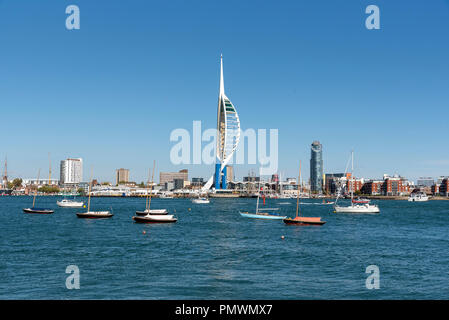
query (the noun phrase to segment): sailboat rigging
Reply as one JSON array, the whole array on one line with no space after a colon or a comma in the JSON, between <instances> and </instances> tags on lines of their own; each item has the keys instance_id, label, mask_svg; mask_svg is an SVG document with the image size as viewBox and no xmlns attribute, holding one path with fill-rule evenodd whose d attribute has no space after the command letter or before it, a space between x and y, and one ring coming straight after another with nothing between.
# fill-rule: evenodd
<instances>
[{"instance_id":1,"label":"sailboat rigging","mask_svg":"<svg viewBox=\"0 0 449 320\"><path fill-rule=\"evenodd\" d=\"M255 213L245 212L239 212L242 217L259 219L280 220L284 219L287 217L285 216L281 216L273 213L267 212L260 212L263 211L275 211L279 209L277 208L269 208L259 209L259 205L260 193L261 189L260 186L260 182L258 185L258 190L256 206L256 211Z\"/></svg>"},{"instance_id":2,"label":"sailboat rigging","mask_svg":"<svg viewBox=\"0 0 449 320\"><path fill-rule=\"evenodd\" d=\"M354 171L354 152L352 149L351 156L351 183L349 184L350 188L351 196L351 204L348 206L338 206L337 203L340 195L340 191L335 202L334 209L334 213L380 213L379 207L368 202L362 203L357 203L357 201L354 201L354 195L355 183L353 171Z\"/></svg>"},{"instance_id":3,"label":"sailboat rigging","mask_svg":"<svg viewBox=\"0 0 449 320\"><path fill-rule=\"evenodd\" d=\"M105 218L109 218L113 216L113 215L114 214L109 211L90 211L90 207L92 188L92 172L91 174L89 187L88 204L87 212L81 213L76 213L77 217L82 218L94 219Z\"/></svg>"},{"instance_id":4,"label":"sailboat rigging","mask_svg":"<svg viewBox=\"0 0 449 320\"><path fill-rule=\"evenodd\" d=\"M284 223L292 225L322 225L326 223L326 222L321 220L321 217L305 217L300 215L299 196L300 196L301 188L300 189L301 183L301 162L300 160L299 169L298 185L297 194L296 214L295 218L287 218L283 219Z\"/></svg>"},{"instance_id":5,"label":"sailboat rigging","mask_svg":"<svg viewBox=\"0 0 449 320\"><path fill-rule=\"evenodd\" d=\"M43 214L50 214L54 213L54 210L42 208L36 208L35 205L36 198L39 185L40 169L39 169L38 173L36 189L33 198L33 204L32 208L24 208L23 211L24 213Z\"/></svg>"},{"instance_id":6,"label":"sailboat rigging","mask_svg":"<svg viewBox=\"0 0 449 320\"><path fill-rule=\"evenodd\" d=\"M151 209L151 197L154 183L154 179L155 161L153 163L153 169L151 185L150 193L147 192L146 206L145 211L136 211L136 215L131 218L137 223L172 223L177 221L177 217L176 219L173 215L168 214L168 210L164 209L160 209L154 210Z\"/></svg>"}]
</instances>

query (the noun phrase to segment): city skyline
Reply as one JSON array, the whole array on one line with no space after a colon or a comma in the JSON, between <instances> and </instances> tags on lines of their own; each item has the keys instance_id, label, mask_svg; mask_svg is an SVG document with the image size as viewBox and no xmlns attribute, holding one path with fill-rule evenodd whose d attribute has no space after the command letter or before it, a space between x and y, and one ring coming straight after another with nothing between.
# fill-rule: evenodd
<instances>
[{"instance_id":1,"label":"city skyline","mask_svg":"<svg viewBox=\"0 0 449 320\"><path fill-rule=\"evenodd\" d=\"M381 30L369 31L364 27L366 1L351 1L336 4L322 1L312 4L283 2L290 10L280 10L268 4L254 12L251 5L232 1L220 9L235 22L225 27L208 17L221 4L212 1L206 6L195 7L178 1L171 5L136 2L121 16L121 4L114 3L107 7L79 0L82 19L81 29L73 32L64 29L64 5L56 2L26 4L29 10L24 11L20 4L2 1L0 7L0 37L4 46L3 59L9 63L0 75L0 102L5 130L12 133L11 138L1 140L0 159L8 155L8 176L27 178L35 177L38 168L48 168L47 152L52 152L52 168L57 168L57 161L73 155L84 159L85 170L94 169L94 175L101 180L113 181L114 170L119 167L131 168L136 181L145 181L153 160L157 160L156 172L188 169L192 177L209 177L214 171L213 165L174 165L170 163L170 132L177 128L191 129L192 121L201 120L205 128L216 127L216 95L218 84L217 60L222 51L227 65L227 91L238 108L243 130L250 128L279 128L279 171L283 177L297 177L297 161L302 160L305 179L309 179L309 144L317 139L324 145L323 160L324 172L343 172L351 150L355 150L355 175L379 179L384 173L399 174L415 181L420 177L449 175L449 151L445 148L447 131L441 120L448 116L448 67L449 6L446 0L426 4L376 1L382 13ZM258 165L234 165L234 175L241 178ZM116 152L116 144L121 144L121 153ZM198 19L184 17L185 12ZM405 4L415 10L404 10Z\"/></svg>"}]
</instances>

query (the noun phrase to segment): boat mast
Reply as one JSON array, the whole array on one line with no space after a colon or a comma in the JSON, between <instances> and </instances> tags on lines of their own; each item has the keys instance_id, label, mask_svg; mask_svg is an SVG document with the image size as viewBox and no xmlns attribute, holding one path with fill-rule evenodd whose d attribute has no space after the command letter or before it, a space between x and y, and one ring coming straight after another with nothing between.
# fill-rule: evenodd
<instances>
[{"instance_id":1,"label":"boat mast","mask_svg":"<svg viewBox=\"0 0 449 320\"><path fill-rule=\"evenodd\" d=\"M153 168L152 177L151 186L150 193L148 201L148 211L150 211L151 198L153 187L154 181L154 177L155 163L155 159L153 163Z\"/></svg>"},{"instance_id":2,"label":"boat mast","mask_svg":"<svg viewBox=\"0 0 449 320\"><path fill-rule=\"evenodd\" d=\"M92 184L92 168L91 170L90 181L89 188L88 203L88 208L87 212L90 212L90 202L91 198Z\"/></svg>"},{"instance_id":3,"label":"boat mast","mask_svg":"<svg viewBox=\"0 0 449 320\"><path fill-rule=\"evenodd\" d=\"M148 210L148 200L149 196L150 182L150 175L151 169L149 169L148 172L147 188L146 201L146 205L145 210Z\"/></svg>"},{"instance_id":4,"label":"boat mast","mask_svg":"<svg viewBox=\"0 0 449 320\"><path fill-rule=\"evenodd\" d=\"M260 180L258 183L258 190L256 191L258 191L257 195L258 194L257 198L256 211L256 215L258 212L259 203L260 191Z\"/></svg>"},{"instance_id":5,"label":"boat mast","mask_svg":"<svg viewBox=\"0 0 449 320\"><path fill-rule=\"evenodd\" d=\"M351 189L351 206L353 206L353 199L354 183L355 183L353 174L354 166L354 152L352 149L352 156L351 154L352 159L351 170L351 178L352 182Z\"/></svg>"},{"instance_id":6,"label":"boat mast","mask_svg":"<svg viewBox=\"0 0 449 320\"><path fill-rule=\"evenodd\" d=\"M299 172L298 183L297 196L297 200L296 213L296 217L298 217L299 209L299 201L300 187L301 179L300 181L301 177L301 161L300 159Z\"/></svg>"},{"instance_id":7,"label":"boat mast","mask_svg":"<svg viewBox=\"0 0 449 320\"><path fill-rule=\"evenodd\" d=\"M38 170L37 185L36 189L33 199L33 207L32 205L33 209L35 205L35 200L37 195L37 191L39 186L39 179L40 173L40 169Z\"/></svg>"},{"instance_id":8,"label":"boat mast","mask_svg":"<svg viewBox=\"0 0 449 320\"><path fill-rule=\"evenodd\" d=\"M51 172L52 174L51 169L51 162L50 153L48 153L49 165L49 175L48 184L50 187L51 183Z\"/></svg>"}]
</instances>

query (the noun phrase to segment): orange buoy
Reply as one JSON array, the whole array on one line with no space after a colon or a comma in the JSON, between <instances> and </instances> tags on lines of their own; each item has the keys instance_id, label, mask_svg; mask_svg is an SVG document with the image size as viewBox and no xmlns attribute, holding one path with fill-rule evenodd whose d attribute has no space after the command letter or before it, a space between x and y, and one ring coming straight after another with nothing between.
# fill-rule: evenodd
<instances>
[{"instance_id":1,"label":"orange buoy","mask_svg":"<svg viewBox=\"0 0 449 320\"><path fill-rule=\"evenodd\" d=\"M146 231L144 229L143 234L146 234Z\"/></svg>"}]
</instances>

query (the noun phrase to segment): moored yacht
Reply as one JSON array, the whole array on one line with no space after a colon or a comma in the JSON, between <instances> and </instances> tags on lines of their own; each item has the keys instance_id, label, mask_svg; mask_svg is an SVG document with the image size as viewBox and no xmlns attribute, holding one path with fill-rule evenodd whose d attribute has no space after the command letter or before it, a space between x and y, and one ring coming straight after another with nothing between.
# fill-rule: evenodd
<instances>
[{"instance_id":1,"label":"moored yacht","mask_svg":"<svg viewBox=\"0 0 449 320\"><path fill-rule=\"evenodd\" d=\"M302 216L300 212L299 201L299 197L301 190L301 160L300 162L299 169L298 184L297 195L296 214L294 218L287 218L283 219L283 222L288 225L305 226L310 226L314 225L316 226L323 225L327 222L321 220L321 217L308 217ZM324 198L323 201L324 203Z\"/></svg>"},{"instance_id":2,"label":"moored yacht","mask_svg":"<svg viewBox=\"0 0 449 320\"><path fill-rule=\"evenodd\" d=\"M334 208L334 212L337 213L379 213L380 211L379 206L368 203L359 203L355 202L354 197L354 183L351 183L351 204L348 206L338 206L337 204L338 200L338 196L335 203ZM352 161L351 170L351 179L353 179L354 175L353 176L354 158L354 153L352 150L351 157Z\"/></svg>"},{"instance_id":3,"label":"moored yacht","mask_svg":"<svg viewBox=\"0 0 449 320\"><path fill-rule=\"evenodd\" d=\"M145 216L149 214L150 215L164 215L168 214L168 210L166 209L146 209L143 211L136 211L136 215L139 216Z\"/></svg>"},{"instance_id":4,"label":"moored yacht","mask_svg":"<svg viewBox=\"0 0 449 320\"><path fill-rule=\"evenodd\" d=\"M144 216L134 216L132 217L135 222L140 223L172 223L177 221L177 218L174 217L174 215L163 214L157 215L159 214L148 214Z\"/></svg>"},{"instance_id":5,"label":"moored yacht","mask_svg":"<svg viewBox=\"0 0 449 320\"><path fill-rule=\"evenodd\" d=\"M192 203L199 204L209 204L210 202L210 200L208 198L204 197L197 197L199 198L192 199Z\"/></svg>"},{"instance_id":6,"label":"moored yacht","mask_svg":"<svg viewBox=\"0 0 449 320\"><path fill-rule=\"evenodd\" d=\"M60 207L76 208L80 208L84 206L84 203L85 202L72 200L64 199L60 201L57 201L57 205Z\"/></svg>"},{"instance_id":7,"label":"moored yacht","mask_svg":"<svg viewBox=\"0 0 449 320\"><path fill-rule=\"evenodd\" d=\"M25 213L32 214L50 214L54 213L54 210L45 208L37 208L36 209L35 204L37 193L37 189L36 187L35 193L33 197L33 206L30 208L23 208L23 212ZM38 174L38 178L37 180L39 186L39 182L40 170L39 168Z\"/></svg>"},{"instance_id":8,"label":"moored yacht","mask_svg":"<svg viewBox=\"0 0 449 320\"><path fill-rule=\"evenodd\" d=\"M334 209L336 213L379 213L380 211L377 205L367 204L355 204L353 203L349 206L335 206Z\"/></svg>"},{"instance_id":9,"label":"moored yacht","mask_svg":"<svg viewBox=\"0 0 449 320\"><path fill-rule=\"evenodd\" d=\"M113 216L113 214L109 211L90 211L90 203L92 187L92 176L90 180L89 190L89 194L87 212L80 213L76 213L77 217L79 218L96 219L105 218L109 218Z\"/></svg>"},{"instance_id":10,"label":"moored yacht","mask_svg":"<svg viewBox=\"0 0 449 320\"><path fill-rule=\"evenodd\" d=\"M424 192L420 191L418 192L411 193L408 199L408 201L413 202L425 202L429 200L429 197Z\"/></svg>"},{"instance_id":11,"label":"moored yacht","mask_svg":"<svg viewBox=\"0 0 449 320\"><path fill-rule=\"evenodd\" d=\"M154 160L151 181L151 189L148 188L147 192L146 203L146 207L144 211L136 211L136 215L131 218L137 223L169 223L178 221L174 216L169 214L167 209L151 209L151 198L152 194L154 177L155 162ZM148 186L150 186L150 181L148 178Z\"/></svg>"}]
</instances>

